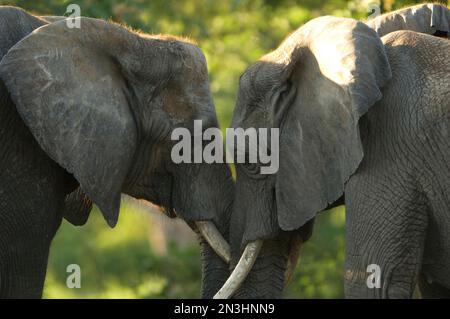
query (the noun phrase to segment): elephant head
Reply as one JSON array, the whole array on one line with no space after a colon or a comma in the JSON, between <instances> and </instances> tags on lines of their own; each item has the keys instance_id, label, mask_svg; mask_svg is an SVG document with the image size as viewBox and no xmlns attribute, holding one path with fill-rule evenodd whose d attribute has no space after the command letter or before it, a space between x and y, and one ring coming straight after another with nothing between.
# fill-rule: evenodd
<instances>
[{"instance_id":1,"label":"elephant head","mask_svg":"<svg viewBox=\"0 0 450 319\"><path fill-rule=\"evenodd\" d=\"M274 174L262 175L261 170L262 164L236 164L237 175L234 208L231 219L230 238L232 253L232 265L237 265L227 282L215 297L280 297L284 285L287 269L293 270L301 243L307 240L312 230L312 224L315 216L342 197L345 183L356 170L363 157L364 151L360 138L359 120L382 96L381 90L391 78L390 66L383 45L376 32L363 23L348 18L322 17L310 21L292 34L276 49L248 68L241 78L232 126L243 128L279 128L279 170Z\"/></svg>"},{"instance_id":2,"label":"elephant head","mask_svg":"<svg viewBox=\"0 0 450 319\"><path fill-rule=\"evenodd\" d=\"M194 120L202 120L204 129L218 126L215 110L209 88L208 74L205 57L199 48L188 40L167 36L154 36L135 32L113 23L89 18L80 18L80 28L72 28L63 20L49 24L18 9L9 8L22 22L26 19L36 22L36 30L22 39L5 54L0 64L0 75L23 121L47 155L73 176L74 182L79 185L69 197L67 208L68 219L77 224L83 224L86 220L93 202L97 205L110 226L114 227L118 220L122 193L157 204L168 215L181 217L210 243L211 247L202 240L204 276L203 296L208 297L218 290L229 274L228 268L229 248L222 235L226 237L234 193L234 186L229 169L226 164L175 164L171 159L171 149L174 143L171 139L172 130L182 127L191 129Z\"/></svg>"}]
</instances>

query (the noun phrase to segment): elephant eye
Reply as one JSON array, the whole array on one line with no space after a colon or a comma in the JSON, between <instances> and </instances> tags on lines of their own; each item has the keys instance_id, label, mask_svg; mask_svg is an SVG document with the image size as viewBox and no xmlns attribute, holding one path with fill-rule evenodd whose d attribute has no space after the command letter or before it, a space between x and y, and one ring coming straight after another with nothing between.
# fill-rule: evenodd
<instances>
[{"instance_id":1,"label":"elephant eye","mask_svg":"<svg viewBox=\"0 0 450 319\"><path fill-rule=\"evenodd\" d=\"M267 175L261 174L260 171L260 165L257 163L246 163L241 166L243 170L247 176L253 179L263 179L267 177Z\"/></svg>"},{"instance_id":2,"label":"elephant eye","mask_svg":"<svg viewBox=\"0 0 450 319\"><path fill-rule=\"evenodd\" d=\"M248 163L247 165L246 163L246 168L249 173L256 174L258 173L258 170L259 166L255 163Z\"/></svg>"}]
</instances>

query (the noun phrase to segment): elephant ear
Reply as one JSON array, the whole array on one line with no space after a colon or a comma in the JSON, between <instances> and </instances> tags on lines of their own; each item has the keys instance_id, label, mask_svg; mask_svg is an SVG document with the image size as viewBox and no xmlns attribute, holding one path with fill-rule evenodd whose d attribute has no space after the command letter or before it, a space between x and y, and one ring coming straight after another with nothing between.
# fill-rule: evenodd
<instances>
[{"instance_id":1,"label":"elephant ear","mask_svg":"<svg viewBox=\"0 0 450 319\"><path fill-rule=\"evenodd\" d=\"M132 162L136 146L136 128L129 104L130 98L125 76L126 70L122 61L130 58L130 51L134 49L133 35L128 31L118 26L97 19L81 18L81 28L69 28L64 21L46 25L36 30L13 47L0 63L0 76L6 85L20 115L44 151L77 179L82 189L99 207L111 228L117 223L121 196L121 189Z\"/></svg>"},{"instance_id":2,"label":"elephant ear","mask_svg":"<svg viewBox=\"0 0 450 319\"><path fill-rule=\"evenodd\" d=\"M378 35L365 24L352 19L328 17L322 17L311 21L296 31L275 51L261 61L279 70L277 87L289 87L290 92L283 94L274 102L275 113L281 113L279 171L276 177L276 197L279 226L284 230L293 230L302 226L343 194L344 184L356 170L363 157L363 149L360 137L358 121L382 96L381 89L391 77L391 70L384 47Z\"/></svg>"},{"instance_id":3,"label":"elephant ear","mask_svg":"<svg viewBox=\"0 0 450 319\"><path fill-rule=\"evenodd\" d=\"M88 219L93 206L93 202L84 193L80 187L79 187L71 193L66 196L65 201L63 216L68 221L73 225L77 226L81 226L85 224Z\"/></svg>"},{"instance_id":4,"label":"elephant ear","mask_svg":"<svg viewBox=\"0 0 450 319\"><path fill-rule=\"evenodd\" d=\"M31 15L22 9L8 6L0 6L0 61L10 48L29 34L35 29L47 24L48 22Z\"/></svg>"},{"instance_id":5,"label":"elephant ear","mask_svg":"<svg viewBox=\"0 0 450 319\"><path fill-rule=\"evenodd\" d=\"M446 6L439 4L422 4L402 9L379 16L367 22L368 25L377 32L380 37L381 37L389 33L401 30L409 30L433 35L434 34L441 36L444 35L448 37L450 30L450 11Z\"/></svg>"},{"instance_id":6,"label":"elephant ear","mask_svg":"<svg viewBox=\"0 0 450 319\"><path fill-rule=\"evenodd\" d=\"M67 17L63 16L40 16L40 18L48 22L49 23L59 22L59 21L67 19Z\"/></svg>"}]
</instances>

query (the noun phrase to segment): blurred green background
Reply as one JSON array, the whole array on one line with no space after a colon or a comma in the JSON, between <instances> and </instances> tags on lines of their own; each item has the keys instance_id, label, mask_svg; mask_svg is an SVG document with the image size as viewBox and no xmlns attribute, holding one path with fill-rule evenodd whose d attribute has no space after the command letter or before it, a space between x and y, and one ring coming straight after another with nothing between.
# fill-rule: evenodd
<instances>
[{"instance_id":1,"label":"blurred green background","mask_svg":"<svg viewBox=\"0 0 450 319\"><path fill-rule=\"evenodd\" d=\"M187 36L196 41L205 53L208 61L212 89L219 119L223 128L230 124L239 77L246 67L264 54L273 49L291 32L310 19L322 15L332 15L367 19L369 4L380 3L382 13L421 1L407 0L350 0L231 0L227 1L207 0L170 1L166 0L84 0L80 1L68 0L0 0L1 5L15 5L40 15L64 15L69 4L74 3L81 7L82 15L112 20L127 24L144 32L170 34ZM158 214L155 209L129 198L124 198L119 223L114 230L109 229L98 211L94 210L87 225L77 228L64 222L53 243L44 293L45 298L199 298L201 277L199 248L194 236L182 221L170 220ZM340 207L331 212L322 213L317 220L313 237L304 247L299 264L286 293L286 297L297 298L343 298L344 228L345 221L344 208ZM80 264L82 276L80 289L69 289L66 285L66 267L70 264Z\"/></svg>"}]
</instances>

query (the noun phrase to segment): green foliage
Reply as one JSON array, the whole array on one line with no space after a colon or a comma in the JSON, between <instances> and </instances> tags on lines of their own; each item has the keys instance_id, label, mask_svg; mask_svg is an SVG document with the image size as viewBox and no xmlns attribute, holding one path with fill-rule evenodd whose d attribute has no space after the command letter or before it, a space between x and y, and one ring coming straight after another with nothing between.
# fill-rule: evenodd
<instances>
[{"instance_id":1,"label":"green foliage","mask_svg":"<svg viewBox=\"0 0 450 319\"><path fill-rule=\"evenodd\" d=\"M78 228L64 222L52 245L48 274L45 287L45 297L50 298L160 298L199 297L201 275L200 266L200 255L198 246L194 241L190 246L183 248L179 247L173 242L168 242L168 253L163 255L154 251L149 243L149 236L155 229L149 214L135 205L124 201L121 211L120 222L114 230L109 229L98 210L94 209L88 222L85 226ZM81 269L81 289L67 289L66 284L66 279L68 275L65 268L71 264L78 264Z\"/></svg>"},{"instance_id":2,"label":"green foliage","mask_svg":"<svg viewBox=\"0 0 450 319\"><path fill-rule=\"evenodd\" d=\"M293 298L343 298L343 287L344 243L345 240L344 235L345 213L344 207L343 206L321 213L316 219L312 238L302 248L298 266L286 291L286 297Z\"/></svg>"},{"instance_id":3,"label":"green foliage","mask_svg":"<svg viewBox=\"0 0 450 319\"><path fill-rule=\"evenodd\" d=\"M291 32L310 19L319 16L328 14L362 19L368 17L367 6L377 0L232 0L228 1L202 0L177 1L171 0L131 0L127 1L111 0L59 0L0 0L0 4L16 5L40 15L64 15L69 4L75 3L81 6L82 15L117 21L149 33L161 33L187 36L198 42L208 60L212 90L218 114L222 127L226 127L230 122L240 75L249 64L275 47ZM137 208L124 203L118 227L111 231L95 210L87 225L78 229L64 222L57 235L52 247L44 296L48 298L138 297L161 298L199 297L201 276L198 244L193 241L189 247L182 247L174 242L169 244L167 255L156 253L149 244L148 237L155 225L150 218ZM343 298L344 212L341 208L332 213L323 213L317 219L313 237L304 247L299 266L287 290L287 296L295 298ZM80 265L82 270L82 289L68 289L65 284L67 276L66 266L74 263ZM421 1L409 0L383 0L381 5L385 9L396 9L402 6Z\"/></svg>"}]
</instances>

